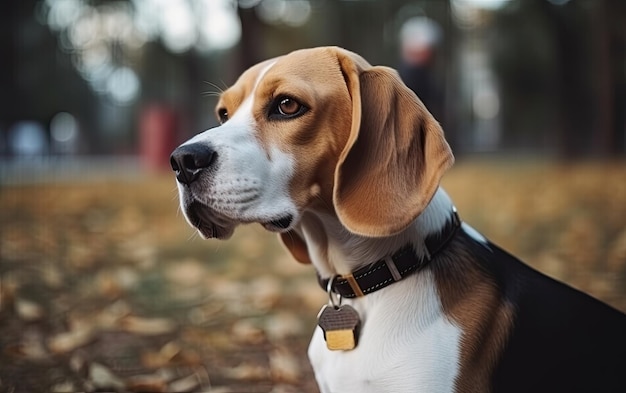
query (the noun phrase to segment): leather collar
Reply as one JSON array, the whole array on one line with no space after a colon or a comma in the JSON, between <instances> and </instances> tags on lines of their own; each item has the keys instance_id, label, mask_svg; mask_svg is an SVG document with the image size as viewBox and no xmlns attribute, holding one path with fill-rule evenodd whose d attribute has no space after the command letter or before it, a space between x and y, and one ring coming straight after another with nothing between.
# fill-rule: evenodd
<instances>
[{"instance_id":1,"label":"leather collar","mask_svg":"<svg viewBox=\"0 0 626 393\"><path fill-rule=\"evenodd\" d=\"M461 221L455 209L442 231L436 234L428 236L425 240L426 255L422 257L417 257L412 246L407 245L391 256L382 259L370 265L344 276L339 275L334 278L331 291L345 298L353 298L367 295L403 279L407 276L420 270L426 266L438 252L442 250L454 236L461 225ZM327 290L330 279L323 279L318 274L318 282L323 289Z\"/></svg>"}]
</instances>

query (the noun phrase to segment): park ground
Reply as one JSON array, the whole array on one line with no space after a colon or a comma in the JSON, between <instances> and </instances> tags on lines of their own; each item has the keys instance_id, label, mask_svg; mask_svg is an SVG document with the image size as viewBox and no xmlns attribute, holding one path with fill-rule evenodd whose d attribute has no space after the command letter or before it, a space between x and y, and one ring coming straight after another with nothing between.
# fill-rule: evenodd
<instances>
[{"instance_id":1,"label":"park ground","mask_svg":"<svg viewBox=\"0 0 626 393\"><path fill-rule=\"evenodd\" d=\"M325 301L325 293L318 287L312 267L296 264L280 245L276 236L255 225L240 227L230 241L202 240L185 222L179 209L174 178L168 175L137 174L103 179L0 186L0 392L140 391L223 392L317 392L305 350L315 324L315 316ZM623 162L566 164L545 162L486 160L460 161L444 178L443 185L454 200L462 218L493 241L545 273L588 293L626 312L626 166Z\"/></svg>"}]
</instances>

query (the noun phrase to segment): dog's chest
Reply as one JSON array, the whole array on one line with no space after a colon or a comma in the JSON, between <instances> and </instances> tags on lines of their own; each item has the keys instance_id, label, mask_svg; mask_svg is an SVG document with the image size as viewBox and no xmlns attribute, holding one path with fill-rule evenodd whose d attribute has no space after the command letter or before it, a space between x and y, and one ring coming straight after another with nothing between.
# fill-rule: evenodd
<instances>
[{"instance_id":1,"label":"dog's chest","mask_svg":"<svg viewBox=\"0 0 626 393\"><path fill-rule=\"evenodd\" d=\"M431 277L410 277L404 282L394 285L366 304L354 304L365 319L357 347L350 351L328 351L321 329L316 329L309 347L309 356L321 392L361 393L386 391L401 392L453 392L455 379L458 373L461 330L449 321L442 312L439 300ZM414 296L409 296L406 291L413 292Z\"/></svg>"}]
</instances>

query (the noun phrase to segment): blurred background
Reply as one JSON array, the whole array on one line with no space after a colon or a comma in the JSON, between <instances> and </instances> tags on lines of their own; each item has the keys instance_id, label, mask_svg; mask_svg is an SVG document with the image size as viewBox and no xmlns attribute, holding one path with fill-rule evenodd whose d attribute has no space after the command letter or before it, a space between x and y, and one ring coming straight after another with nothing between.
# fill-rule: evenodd
<instances>
[{"instance_id":1,"label":"blurred background","mask_svg":"<svg viewBox=\"0 0 626 393\"><path fill-rule=\"evenodd\" d=\"M458 205L461 215L484 234L545 272L626 311L626 2L619 0L24 0L4 2L0 19L0 392L120 391L316 392L305 354L317 311L325 301L311 268L295 264L271 235L254 226L242 227L229 242L201 241L178 212L175 182L168 169L169 153L182 141L217 124L213 111L219 92L233 83L241 72L256 62L301 48L334 44L359 53L372 64L393 66L441 123L458 161L443 183Z\"/></svg>"},{"instance_id":2,"label":"blurred background","mask_svg":"<svg viewBox=\"0 0 626 393\"><path fill-rule=\"evenodd\" d=\"M2 11L0 43L0 156L6 164L21 158L67 158L90 155L143 158L150 166L158 166L177 143L216 124L212 110L217 94L253 63L300 48L324 45L338 45L357 52L373 63L396 67L443 124L456 154L494 152L543 155L568 159L623 156L626 151L626 4L619 0L344 0L138 0L118 1L57 0L8 2Z\"/></svg>"}]
</instances>

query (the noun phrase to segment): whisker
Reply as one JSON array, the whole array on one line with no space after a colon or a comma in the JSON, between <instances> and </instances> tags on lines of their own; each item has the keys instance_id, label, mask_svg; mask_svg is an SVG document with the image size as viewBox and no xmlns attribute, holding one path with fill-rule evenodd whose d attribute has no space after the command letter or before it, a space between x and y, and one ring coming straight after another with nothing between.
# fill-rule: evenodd
<instances>
[{"instance_id":1,"label":"whisker","mask_svg":"<svg viewBox=\"0 0 626 393\"><path fill-rule=\"evenodd\" d=\"M220 80L224 86L224 88L223 88L216 84L208 81L203 81L204 83L209 85L213 87L219 91L217 92L223 93L225 88L227 88L227 87L222 80Z\"/></svg>"},{"instance_id":2,"label":"whisker","mask_svg":"<svg viewBox=\"0 0 626 393\"><path fill-rule=\"evenodd\" d=\"M198 231L194 229L194 230L188 237L187 241L190 242L198 238L199 236Z\"/></svg>"},{"instance_id":3,"label":"whisker","mask_svg":"<svg viewBox=\"0 0 626 393\"><path fill-rule=\"evenodd\" d=\"M208 92L203 92L200 94L204 97L218 97L222 94L220 92L206 91Z\"/></svg>"},{"instance_id":4,"label":"whisker","mask_svg":"<svg viewBox=\"0 0 626 393\"><path fill-rule=\"evenodd\" d=\"M203 96L207 96L218 97L222 94L227 87L222 80L222 84L224 84L224 88L223 88L216 84L208 81L203 81L204 83L209 85L213 88L217 90L215 91L209 91L201 93Z\"/></svg>"}]
</instances>

